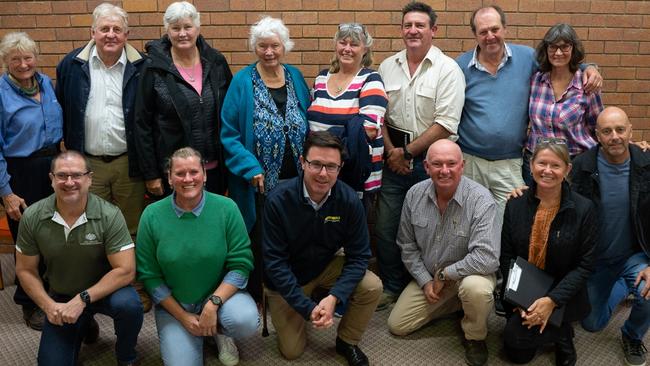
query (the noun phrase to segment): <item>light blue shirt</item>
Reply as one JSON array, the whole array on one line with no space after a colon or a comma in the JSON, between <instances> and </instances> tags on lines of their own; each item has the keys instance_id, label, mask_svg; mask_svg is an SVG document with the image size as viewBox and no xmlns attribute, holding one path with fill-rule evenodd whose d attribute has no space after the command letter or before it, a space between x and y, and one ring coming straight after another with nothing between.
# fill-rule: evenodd
<instances>
[{"instance_id":1,"label":"light blue shirt","mask_svg":"<svg viewBox=\"0 0 650 366\"><path fill-rule=\"evenodd\" d=\"M40 103L23 93L10 79L6 72L0 79L0 196L5 196L13 192L9 185L10 177L7 171L7 165L5 157L27 157L40 149L59 142L62 138L62 129L63 123L62 110L56 98L51 80L44 74L36 73L35 76L40 88Z\"/></svg>"}]
</instances>

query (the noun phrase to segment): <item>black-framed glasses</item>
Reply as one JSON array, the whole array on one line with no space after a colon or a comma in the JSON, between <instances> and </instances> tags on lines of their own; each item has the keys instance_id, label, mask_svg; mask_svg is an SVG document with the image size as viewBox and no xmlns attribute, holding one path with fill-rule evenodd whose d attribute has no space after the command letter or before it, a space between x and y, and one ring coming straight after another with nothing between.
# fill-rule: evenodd
<instances>
[{"instance_id":1,"label":"black-framed glasses","mask_svg":"<svg viewBox=\"0 0 650 366\"><path fill-rule=\"evenodd\" d=\"M535 140L537 144L541 144L562 145L566 145L568 141L564 138L550 137L539 137Z\"/></svg>"},{"instance_id":2,"label":"black-framed glasses","mask_svg":"<svg viewBox=\"0 0 650 366\"><path fill-rule=\"evenodd\" d=\"M353 31L363 33L364 29L363 25L359 23L343 23L339 25L339 29L340 31L344 31L353 30Z\"/></svg>"},{"instance_id":3,"label":"black-framed glasses","mask_svg":"<svg viewBox=\"0 0 650 366\"><path fill-rule=\"evenodd\" d=\"M332 163L328 164L324 164L318 161L310 161L306 159L305 160L306 164L307 162L307 167L312 171L317 173L321 172L324 167L327 173L336 173L340 171L341 167L342 166Z\"/></svg>"},{"instance_id":4,"label":"black-framed glasses","mask_svg":"<svg viewBox=\"0 0 650 366\"><path fill-rule=\"evenodd\" d=\"M92 172L91 171L87 171L83 173L78 172L70 173L56 172L58 173L50 173L59 181L64 182L68 180L68 178L70 178L74 181L78 181L83 177L88 175Z\"/></svg>"},{"instance_id":5,"label":"black-framed glasses","mask_svg":"<svg viewBox=\"0 0 650 366\"><path fill-rule=\"evenodd\" d=\"M549 52L554 53L559 49L564 53L568 52L572 49L573 45L570 43L566 43L561 45L551 44L548 45L547 48Z\"/></svg>"}]
</instances>

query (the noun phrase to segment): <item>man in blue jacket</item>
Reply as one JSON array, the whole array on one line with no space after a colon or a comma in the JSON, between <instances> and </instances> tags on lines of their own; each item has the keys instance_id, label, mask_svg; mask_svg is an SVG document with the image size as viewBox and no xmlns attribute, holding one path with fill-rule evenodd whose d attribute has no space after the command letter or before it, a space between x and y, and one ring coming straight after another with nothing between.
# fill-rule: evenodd
<instances>
[{"instance_id":1,"label":"man in blue jacket","mask_svg":"<svg viewBox=\"0 0 650 366\"><path fill-rule=\"evenodd\" d=\"M326 329L333 325L334 310L338 302L347 305L347 310L338 327L335 351L345 357L349 365L368 365L368 358L357 346L374 312L382 292L382 284L378 277L366 269L371 255L364 208L354 190L342 182L336 182L342 163L343 146L338 138L325 131L311 133L304 145L304 152L300 159L302 165L303 175L282 183L272 191L267 199L263 217L263 250L265 269L265 278L272 321L278 335L278 344L281 354L288 359L298 358L303 352L306 344L305 321L310 321L315 329ZM326 288L330 293L317 303L310 295L317 288ZM342 247L345 255L336 255Z\"/></svg>"},{"instance_id":2,"label":"man in blue jacket","mask_svg":"<svg viewBox=\"0 0 650 366\"><path fill-rule=\"evenodd\" d=\"M106 3L95 7L91 31L92 39L86 46L73 50L57 66L56 94L64 115L64 139L66 147L84 153L90 160L94 173L91 192L118 206L124 215L131 235L135 235L144 204L145 189L136 157L135 140L133 132L135 99L139 75L144 63L144 58L136 49L127 44L128 32L127 14L122 8Z\"/></svg>"},{"instance_id":3,"label":"man in blue jacket","mask_svg":"<svg viewBox=\"0 0 650 366\"><path fill-rule=\"evenodd\" d=\"M650 324L650 153L630 143L632 135L632 126L625 112L618 107L608 107L598 116L596 134L599 144L574 159L571 179L573 190L591 199L598 205L600 218L600 232L597 250L600 254L588 283L588 290L592 311L582 323L584 329L594 332L606 327L614 310L630 294L634 295L629 316L621 329L624 355L627 365L644 365L646 349L643 340Z\"/></svg>"}]
</instances>

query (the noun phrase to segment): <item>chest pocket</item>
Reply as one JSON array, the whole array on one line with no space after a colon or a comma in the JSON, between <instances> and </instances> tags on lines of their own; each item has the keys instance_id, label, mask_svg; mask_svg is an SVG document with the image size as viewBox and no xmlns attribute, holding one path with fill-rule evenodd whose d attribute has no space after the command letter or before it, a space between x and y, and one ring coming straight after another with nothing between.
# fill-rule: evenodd
<instances>
[{"instance_id":1,"label":"chest pocket","mask_svg":"<svg viewBox=\"0 0 650 366\"><path fill-rule=\"evenodd\" d=\"M416 90L416 107L418 115L427 120L432 120L436 110L435 106L436 100L436 96L435 89L424 85L419 85Z\"/></svg>"}]
</instances>

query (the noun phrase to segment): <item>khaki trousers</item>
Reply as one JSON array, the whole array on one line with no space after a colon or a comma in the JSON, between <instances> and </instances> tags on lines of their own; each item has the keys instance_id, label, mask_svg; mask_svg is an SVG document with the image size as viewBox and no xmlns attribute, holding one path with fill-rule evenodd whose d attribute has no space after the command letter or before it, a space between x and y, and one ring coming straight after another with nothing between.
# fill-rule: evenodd
<instances>
[{"instance_id":1,"label":"khaki trousers","mask_svg":"<svg viewBox=\"0 0 650 366\"><path fill-rule=\"evenodd\" d=\"M129 177L129 167L127 154L125 154L108 163L96 157L88 156L93 171L92 182L90 189L91 192L108 201L118 206L126 221L130 233L134 238L137 231L139 220L144 207L144 200L145 188L144 181L140 178L135 178Z\"/></svg>"},{"instance_id":2,"label":"khaki trousers","mask_svg":"<svg viewBox=\"0 0 650 366\"><path fill-rule=\"evenodd\" d=\"M366 328L375 311L378 302L383 289L380 279L373 272L367 271L348 300L348 307L338 326L337 334L344 342L355 345L359 343ZM274 327L277 333L279 350L284 357L291 360L299 357L304 351L306 344L305 319L290 306L278 292L267 290L268 302ZM332 288L340 275L345 262L345 256L336 256L319 276L302 287L304 294L309 297L316 288Z\"/></svg>"},{"instance_id":3,"label":"khaki trousers","mask_svg":"<svg viewBox=\"0 0 650 366\"><path fill-rule=\"evenodd\" d=\"M496 284L495 275L484 276L474 275L463 278L459 281L451 282L444 286L440 300L433 304L428 303L423 291L415 281L411 281L403 291L397 301L388 319L388 326L391 333L400 336L409 334L419 329L426 324L433 320L462 309L464 314L461 324L466 340L484 340L487 336L487 318L493 307L493 292Z\"/></svg>"}]
</instances>

